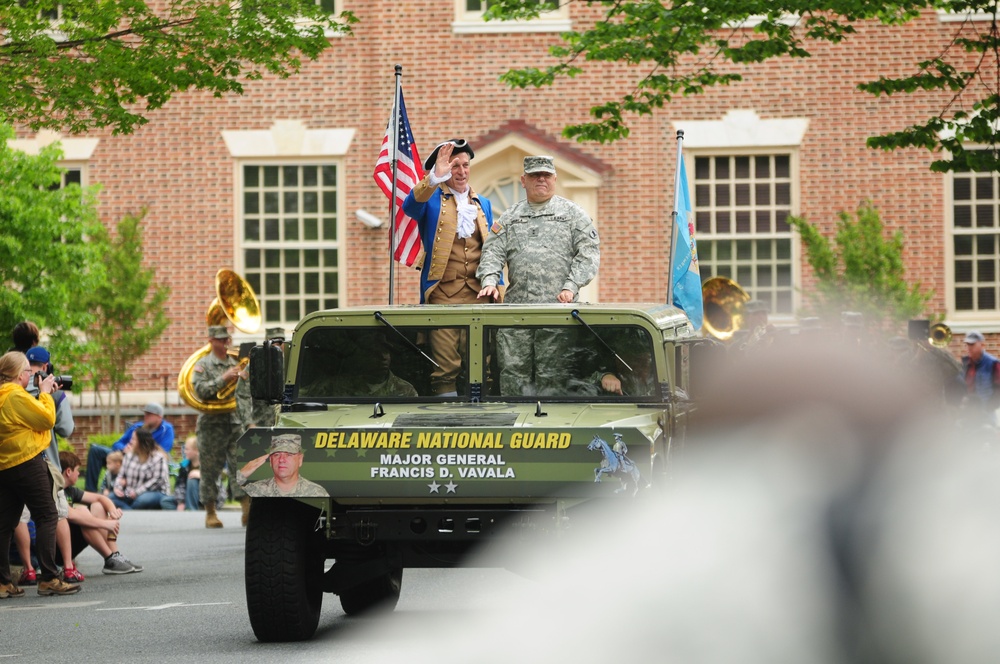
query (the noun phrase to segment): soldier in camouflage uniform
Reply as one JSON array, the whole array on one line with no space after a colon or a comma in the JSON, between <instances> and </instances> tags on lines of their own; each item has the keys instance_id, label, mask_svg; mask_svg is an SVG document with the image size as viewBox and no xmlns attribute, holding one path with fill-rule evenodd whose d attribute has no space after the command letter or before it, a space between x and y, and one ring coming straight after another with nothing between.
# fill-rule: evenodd
<instances>
[{"instance_id":1,"label":"soldier in camouflage uniform","mask_svg":"<svg viewBox=\"0 0 1000 664\"><path fill-rule=\"evenodd\" d=\"M287 434L273 435L268 453L249 462L237 472L237 480L252 497L282 497L291 496L314 497L328 497L328 493L323 487L300 476L299 471L303 461L303 453L300 434ZM249 476L269 460L274 477L263 480L249 482Z\"/></svg>"},{"instance_id":2,"label":"soldier in camouflage uniform","mask_svg":"<svg viewBox=\"0 0 1000 664\"><path fill-rule=\"evenodd\" d=\"M244 430L254 427L273 427L280 412L281 404L270 404L265 400L253 399L250 391L249 366L240 372L235 394L237 409ZM267 328L264 338L280 349L284 347L284 332L279 328Z\"/></svg>"},{"instance_id":3,"label":"soldier in camouflage uniform","mask_svg":"<svg viewBox=\"0 0 1000 664\"><path fill-rule=\"evenodd\" d=\"M509 303L571 303L577 300L580 289L595 278L600 262L599 238L593 222L583 209L567 199L555 195L556 170L551 156L530 156L524 158L524 172L520 179L528 197L509 207L492 227L485 242L477 274L483 286L479 296L496 298L503 268L507 267L509 280L505 300ZM500 388L503 395L561 394L565 391L567 342L559 332L547 330L500 330L497 335L497 357L500 369Z\"/></svg>"},{"instance_id":4,"label":"soldier in camouflage uniform","mask_svg":"<svg viewBox=\"0 0 1000 664\"><path fill-rule=\"evenodd\" d=\"M237 440L244 430L238 413L234 411L221 413L200 413L196 426L196 434L199 442L201 467L200 499L206 510L206 528L221 528L223 524L217 516L216 507L218 483L223 467L228 459L230 469L235 469L233 454ZM228 354L227 350L231 342L231 336L225 326L209 326L208 334L211 352L196 363L192 371L192 386L198 398L204 401L215 401L217 392L239 376L238 362ZM233 496L241 501L245 526L250 500L239 487L233 484Z\"/></svg>"}]
</instances>

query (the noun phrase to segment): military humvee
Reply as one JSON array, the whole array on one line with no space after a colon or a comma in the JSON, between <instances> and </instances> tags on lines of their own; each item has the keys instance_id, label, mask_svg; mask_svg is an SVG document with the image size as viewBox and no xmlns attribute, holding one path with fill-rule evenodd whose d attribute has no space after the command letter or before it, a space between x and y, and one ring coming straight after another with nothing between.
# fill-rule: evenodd
<instances>
[{"instance_id":1,"label":"military humvee","mask_svg":"<svg viewBox=\"0 0 1000 664\"><path fill-rule=\"evenodd\" d=\"M590 500L633 500L664 480L669 456L683 439L688 401L688 356L696 334L682 311L668 305L576 305L386 306L315 312L301 321L284 353L272 345L257 346L250 355L251 390L255 397L284 403L275 427L249 429L238 443L239 478L252 499L246 535L246 594L252 630L262 642L309 639L317 628L323 593L335 593L347 615L378 606L394 606L399 596L403 569L461 565L473 548L509 527L534 537L557 536ZM444 330L460 341L461 365L454 396L436 396L432 383L438 367L431 339ZM303 449L299 458L275 450L293 451Z\"/></svg>"}]
</instances>

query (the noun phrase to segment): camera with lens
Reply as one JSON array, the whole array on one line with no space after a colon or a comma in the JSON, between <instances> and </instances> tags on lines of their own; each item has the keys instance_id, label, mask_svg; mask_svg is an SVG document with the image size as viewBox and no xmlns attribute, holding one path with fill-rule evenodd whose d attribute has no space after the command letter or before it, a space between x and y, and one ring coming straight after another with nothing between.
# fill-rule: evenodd
<instances>
[{"instance_id":1,"label":"camera with lens","mask_svg":"<svg viewBox=\"0 0 1000 664\"><path fill-rule=\"evenodd\" d=\"M72 389L73 379L71 375L57 375L54 376L57 387L63 390L68 390ZM48 377L47 372L39 371L34 374L34 384L37 388L41 381Z\"/></svg>"}]
</instances>

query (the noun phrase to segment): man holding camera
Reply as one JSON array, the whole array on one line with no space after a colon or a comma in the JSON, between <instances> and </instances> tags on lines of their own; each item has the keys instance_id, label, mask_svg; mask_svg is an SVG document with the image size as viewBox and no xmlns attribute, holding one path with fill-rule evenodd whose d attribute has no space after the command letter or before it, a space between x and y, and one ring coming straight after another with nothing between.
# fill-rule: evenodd
<instances>
[{"instance_id":1,"label":"man holding camera","mask_svg":"<svg viewBox=\"0 0 1000 664\"><path fill-rule=\"evenodd\" d=\"M45 454L46 458L56 469L61 471L60 465L58 444L56 436L67 438L73 433L75 426L70 401L64 390L69 389L73 383L68 376L56 376L56 383L60 389L53 392L52 396L56 405L56 421L51 433L51 443ZM46 348L39 346L33 346L25 352L33 375L26 389L31 395L37 398L40 381L47 377L50 364L50 355Z\"/></svg>"}]
</instances>

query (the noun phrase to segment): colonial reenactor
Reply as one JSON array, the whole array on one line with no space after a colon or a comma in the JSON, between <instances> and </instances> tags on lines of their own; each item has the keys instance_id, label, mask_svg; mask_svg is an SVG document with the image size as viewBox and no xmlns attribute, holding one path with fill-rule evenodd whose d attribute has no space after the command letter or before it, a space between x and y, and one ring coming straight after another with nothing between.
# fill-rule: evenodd
<instances>
[{"instance_id":1,"label":"colonial reenactor","mask_svg":"<svg viewBox=\"0 0 1000 664\"><path fill-rule=\"evenodd\" d=\"M287 433L273 436L268 453L249 462L237 474L237 481L245 487L246 492L255 497L282 497L291 496L314 497L328 497L328 493L323 487L300 476L299 471L303 461L303 451L301 445L301 435ZM250 482L249 477L268 460L273 473L271 478Z\"/></svg>"},{"instance_id":2,"label":"colonial reenactor","mask_svg":"<svg viewBox=\"0 0 1000 664\"><path fill-rule=\"evenodd\" d=\"M403 211L416 221L426 256L421 271L420 304L472 304L492 301L480 298L481 285L477 275L483 243L493 218L489 199L478 196L469 184L470 163L474 156L473 148L464 139L453 139L437 145L424 164L426 175L409 193L403 203ZM465 331L448 329L434 329L429 334L431 354L440 366L432 369L431 384L433 394L441 396L457 396L456 379L462 369Z\"/></svg>"},{"instance_id":3,"label":"colonial reenactor","mask_svg":"<svg viewBox=\"0 0 1000 664\"><path fill-rule=\"evenodd\" d=\"M528 197L509 207L489 229L477 274L482 284L481 297L498 298L501 273L506 265L509 281L504 300L509 303L568 303L577 301L580 289L596 277L600 261L599 238L593 222L584 210L574 203L555 194L556 172L553 158L548 156L529 156L524 158L521 182ZM535 395L564 392L566 343L562 335L546 330L500 330L497 340L501 395Z\"/></svg>"},{"instance_id":4,"label":"colonial reenactor","mask_svg":"<svg viewBox=\"0 0 1000 664\"><path fill-rule=\"evenodd\" d=\"M200 499L206 510L206 528L220 528L224 526L216 513L219 477L227 461L231 472L236 468L234 454L237 440L243 432L243 424L238 412L234 410L230 412L203 412L197 417L196 432L199 443L201 468ZM225 326L216 325L208 327L208 336L212 351L197 362L192 370L192 386L198 398L204 401L215 400L218 391L239 378L239 363L227 353L232 337ZM237 484L232 483L233 497L240 500L243 512L243 523L245 526L249 512L249 499Z\"/></svg>"}]
</instances>

